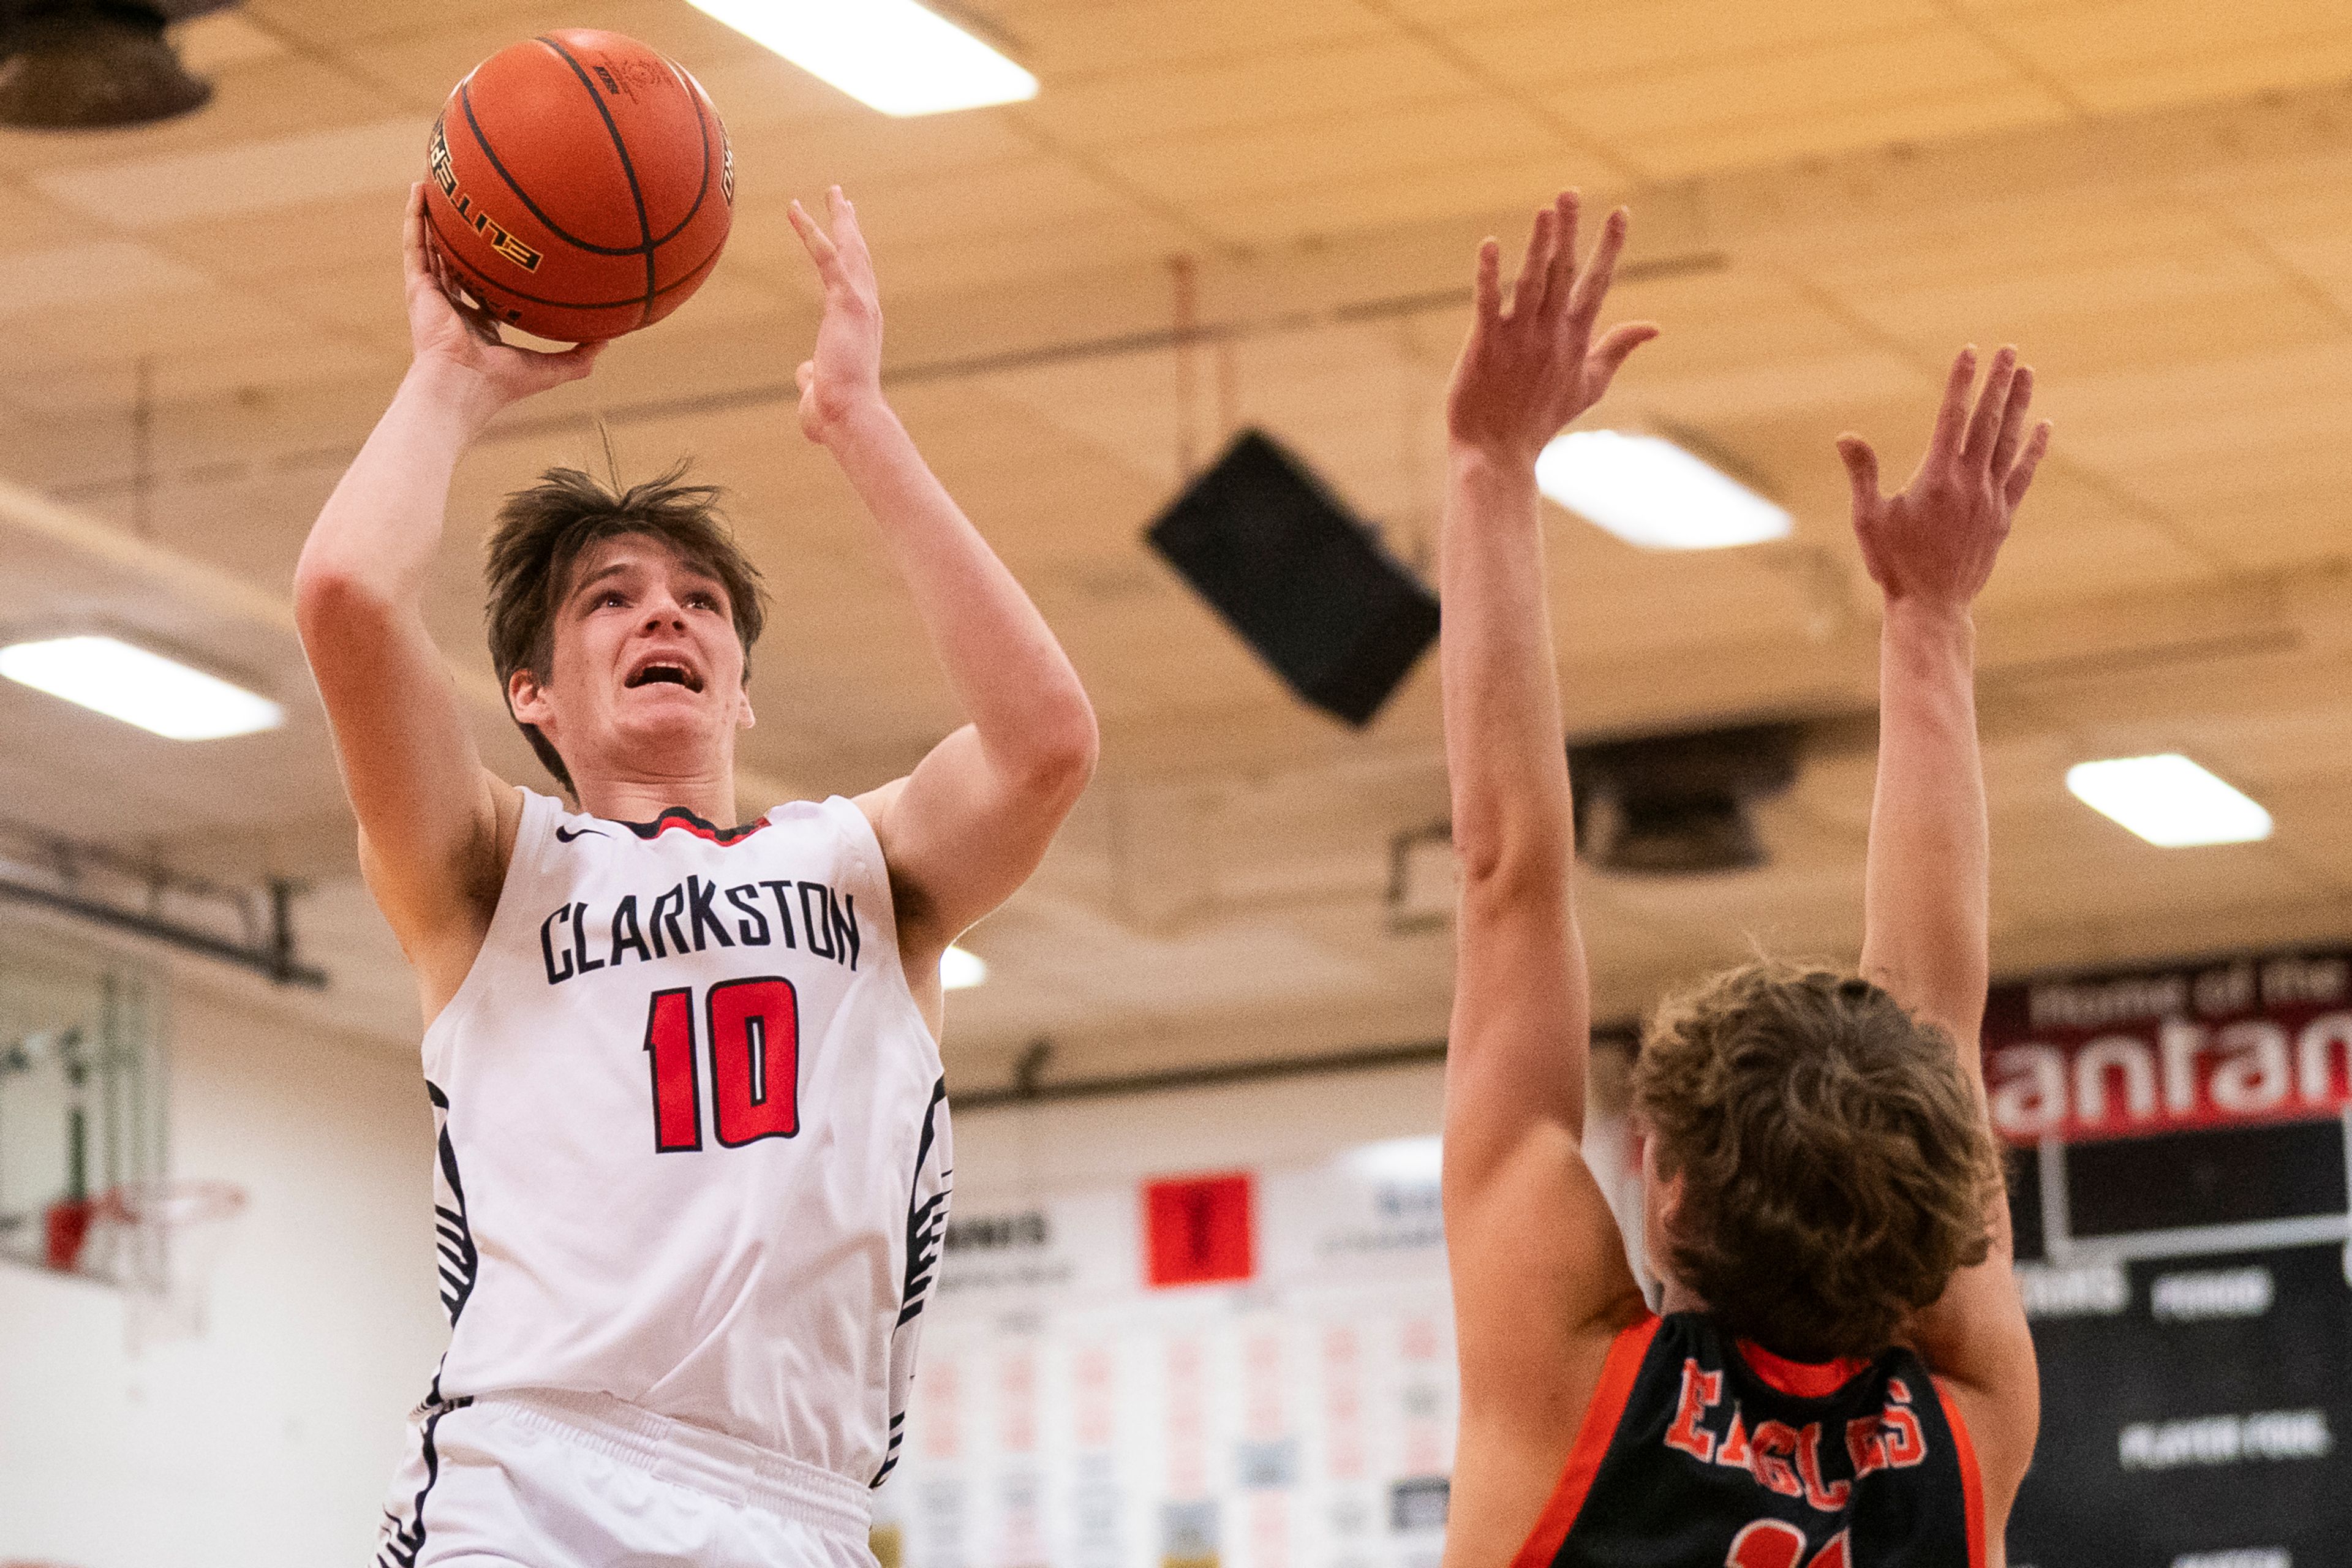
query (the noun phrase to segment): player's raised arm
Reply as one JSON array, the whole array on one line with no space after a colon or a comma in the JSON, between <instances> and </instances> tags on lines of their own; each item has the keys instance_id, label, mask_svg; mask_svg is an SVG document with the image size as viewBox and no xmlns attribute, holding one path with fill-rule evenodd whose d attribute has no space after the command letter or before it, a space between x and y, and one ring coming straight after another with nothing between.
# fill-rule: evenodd
<instances>
[{"instance_id":1,"label":"player's raised arm","mask_svg":"<svg viewBox=\"0 0 2352 1568\"><path fill-rule=\"evenodd\" d=\"M550 355L503 346L460 316L433 279L424 242L421 185L412 189L404 226L405 298L415 358L394 401L316 520L299 563L294 584L299 628L332 726L344 781L360 824L362 862L381 907L418 969L429 1011L456 989L488 924L501 875L500 813L510 808L507 793L484 771L453 684L421 614L422 590L442 537L448 489L460 452L498 411L521 397L588 374L600 344Z\"/></svg>"},{"instance_id":2,"label":"player's raised arm","mask_svg":"<svg viewBox=\"0 0 2352 1568\"><path fill-rule=\"evenodd\" d=\"M955 936L1012 894L1033 871L1090 776L1099 747L1093 710L1073 668L1034 605L935 477L884 397L880 384L881 317L873 263L850 204L836 187L828 194L829 225L820 225L795 202L790 214L824 283L824 311L814 356L798 369L802 431L832 452L879 527L893 563L908 587L954 695L970 721L942 741L908 776L862 799L889 862L904 960L929 1003L939 955Z\"/></svg>"},{"instance_id":3,"label":"player's raised arm","mask_svg":"<svg viewBox=\"0 0 2352 1568\"><path fill-rule=\"evenodd\" d=\"M1849 435L1839 443L1853 484L1853 523L1868 570L1884 595L1879 760L1866 872L1864 972L1916 1015L1949 1034L1981 1099L1980 1028L1989 978L1989 828L1974 707L1974 632L1971 611L2049 441L2049 425L2027 426L2033 376L2006 347L1996 355L1971 412L1975 353L1965 350L1955 362L1928 450L1906 487L1892 498L1879 494L1876 458L1866 442ZM1992 1517L2003 1518L2032 1455L2039 1416L2033 1350L2011 1273L2007 1206L1996 1198L1989 1220L1992 1239L1986 1260L1955 1274L1940 1300L1914 1318L1906 1337L1958 1391L1975 1436Z\"/></svg>"},{"instance_id":4,"label":"player's raised arm","mask_svg":"<svg viewBox=\"0 0 2352 1568\"><path fill-rule=\"evenodd\" d=\"M1995 356L1980 397L1969 407L1977 356L1967 349L1955 361L1928 450L1905 489L1892 498L1879 495L1876 455L1861 437L1847 435L1838 443L1853 485L1853 524L1867 568L1884 594L1880 749L1866 879L1864 972L1914 1011L1952 1035L1973 1078L1982 1079L1977 1042L1989 980L1989 847L1986 806L1975 720L1973 601L1986 581L2048 440L2048 425L2027 428L2032 374L2005 347Z\"/></svg>"},{"instance_id":5,"label":"player's raised arm","mask_svg":"<svg viewBox=\"0 0 2352 1568\"><path fill-rule=\"evenodd\" d=\"M1625 237L1626 214L1612 212L1588 266L1576 264L1577 198L1570 193L1538 214L1523 270L1507 305L1493 239L1478 253L1475 320L1448 393L1450 468L1443 545L1441 658L1454 837L1462 868L1457 971L1445 1089L1444 1198L1463 1382L1462 1429L1447 1550L1448 1563L1504 1563L1521 1544L1560 1467L1613 1333L1643 1310L1618 1230L1580 1151L1590 1021L1585 961L1570 895L1573 837L1562 721L1546 599L1535 461L1546 443L1599 398L1625 358L1656 329L1624 324L1596 339L1596 321Z\"/></svg>"}]
</instances>

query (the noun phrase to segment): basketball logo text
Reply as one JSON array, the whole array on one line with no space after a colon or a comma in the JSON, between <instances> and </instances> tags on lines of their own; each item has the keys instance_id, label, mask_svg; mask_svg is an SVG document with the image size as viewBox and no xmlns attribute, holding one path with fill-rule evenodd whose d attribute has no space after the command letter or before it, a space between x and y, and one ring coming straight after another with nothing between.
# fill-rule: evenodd
<instances>
[{"instance_id":1,"label":"basketball logo text","mask_svg":"<svg viewBox=\"0 0 2352 1568\"><path fill-rule=\"evenodd\" d=\"M734 190L734 169L730 143L721 132L722 163L721 174L722 195L727 205L731 207Z\"/></svg>"},{"instance_id":2,"label":"basketball logo text","mask_svg":"<svg viewBox=\"0 0 2352 1568\"><path fill-rule=\"evenodd\" d=\"M526 272L536 272L542 258L542 254L516 237L487 213L478 209L468 193L461 191L455 174L443 122L436 120L429 150L429 171L433 179L455 208L457 214L488 242L495 252L518 265Z\"/></svg>"},{"instance_id":3,"label":"basketball logo text","mask_svg":"<svg viewBox=\"0 0 2352 1568\"><path fill-rule=\"evenodd\" d=\"M667 74L649 60L624 58L607 62L590 62L590 68L610 96L634 96L636 88L656 89Z\"/></svg>"}]
</instances>

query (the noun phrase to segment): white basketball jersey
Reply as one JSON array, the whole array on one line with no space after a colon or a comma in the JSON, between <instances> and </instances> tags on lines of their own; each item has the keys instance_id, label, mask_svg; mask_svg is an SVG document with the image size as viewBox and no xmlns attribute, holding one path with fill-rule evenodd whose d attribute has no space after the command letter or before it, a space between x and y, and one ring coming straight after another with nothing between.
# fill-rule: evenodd
<instances>
[{"instance_id":1,"label":"white basketball jersey","mask_svg":"<svg viewBox=\"0 0 2352 1568\"><path fill-rule=\"evenodd\" d=\"M454 1327L432 1401L534 1387L607 1394L873 1486L895 1465L921 1313L945 1229L950 1160L941 1061L900 966L885 859L863 812L846 799L782 805L751 827L720 832L679 809L647 826L567 814L554 799L528 792L511 865L480 957L422 1043L425 1074L440 1128L436 1192L444 1300Z\"/></svg>"}]
</instances>

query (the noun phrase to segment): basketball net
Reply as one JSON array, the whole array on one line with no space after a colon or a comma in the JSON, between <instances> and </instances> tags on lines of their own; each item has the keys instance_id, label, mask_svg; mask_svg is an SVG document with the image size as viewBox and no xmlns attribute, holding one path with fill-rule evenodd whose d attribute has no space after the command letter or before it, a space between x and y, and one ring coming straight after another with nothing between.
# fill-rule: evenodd
<instances>
[{"instance_id":1,"label":"basketball net","mask_svg":"<svg viewBox=\"0 0 2352 1568\"><path fill-rule=\"evenodd\" d=\"M223 1180L155 1180L120 1185L94 1201L81 1265L83 1269L116 1280L124 1291L126 1342L134 1353L149 1346L199 1337L205 1331L208 1283L236 1217L247 1204L243 1188Z\"/></svg>"}]
</instances>

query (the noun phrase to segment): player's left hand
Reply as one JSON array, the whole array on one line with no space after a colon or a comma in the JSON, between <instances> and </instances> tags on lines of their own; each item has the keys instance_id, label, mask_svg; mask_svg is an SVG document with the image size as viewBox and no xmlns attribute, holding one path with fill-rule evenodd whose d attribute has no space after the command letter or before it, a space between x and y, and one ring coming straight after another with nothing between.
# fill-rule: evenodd
<instances>
[{"instance_id":1,"label":"player's left hand","mask_svg":"<svg viewBox=\"0 0 2352 1568\"><path fill-rule=\"evenodd\" d=\"M1877 457L1866 440L1849 432L1837 441L1852 481L1853 526L1866 568L1890 603L1903 598L1963 610L1982 588L2050 440L2052 426L2046 419L2028 429L2026 417L2034 381L2031 367L2020 364L2015 348L2004 347L1995 355L1972 414L1969 404L1977 362L1972 346L1955 358L1930 446L1905 489L1890 498L1880 495Z\"/></svg>"},{"instance_id":2,"label":"player's left hand","mask_svg":"<svg viewBox=\"0 0 2352 1568\"><path fill-rule=\"evenodd\" d=\"M837 185L828 189L830 234L794 199L788 216L815 266L824 286L824 311L813 356L797 367L800 425L808 440L825 445L859 409L881 405L882 318L872 258L856 222L854 207Z\"/></svg>"},{"instance_id":3,"label":"player's left hand","mask_svg":"<svg viewBox=\"0 0 2352 1568\"><path fill-rule=\"evenodd\" d=\"M1597 403L1631 353L1659 332L1648 322L1620 324L1595 341L1595 327L1625 241L1629 215L1621 207L1611 213L1588 263L1579 268L1577 251L1580 196L1570 190L1537 214L1522 268L1507 304L1500 286L1498 242L1488 237L1477 256L1475 323L1453 374L1446 404L1448 435L1455 447L1531 466L1538 453L1573 419Z\"/></svg>"}]
</instances>

